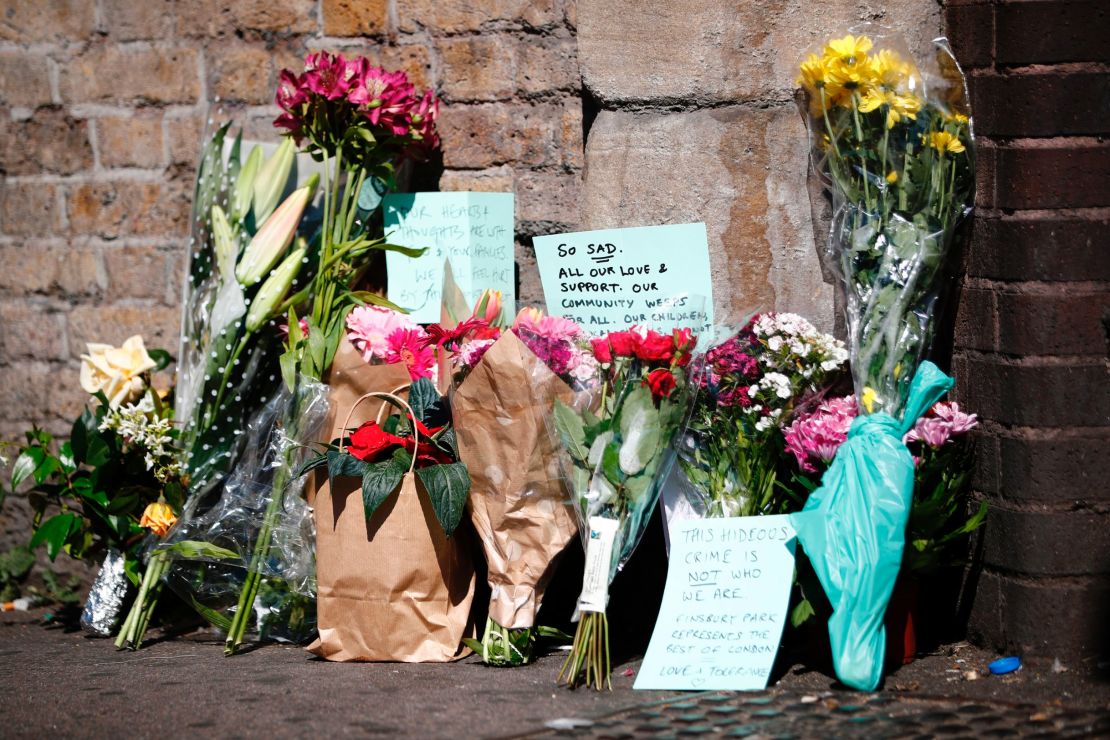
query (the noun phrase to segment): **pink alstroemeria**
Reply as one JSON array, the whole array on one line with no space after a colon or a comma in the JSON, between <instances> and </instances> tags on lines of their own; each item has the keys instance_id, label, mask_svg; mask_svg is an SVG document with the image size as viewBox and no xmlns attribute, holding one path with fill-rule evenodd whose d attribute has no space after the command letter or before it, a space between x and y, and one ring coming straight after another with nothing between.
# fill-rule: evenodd
<instances>
[{"instance_id":1,"label":"pink alstroemeria","mask_svg":"<svg viewBox=\"0 0 1110 740\"><path fill-rule=\"evenodd\" d=\"M305 72L302 78L302 87L329 100L339 100L347 97L354 80L354 71L342 56L323 51L305 56Z\"/></svg>"},{"instance_id":2,"label":"pink alstroemeria","mask_svg":"<svg viewBox=\"0 0 1110 740\"><path fill-rule=\"evenodd\" d=\"M903 441L907 444L920 441L933 448L939 448L954 437L963 435L978 425L977 415L964 413L959 410L957 402L935 404L926 415L918 420L913 428L904 436Z\"/></svg>"},{"instance_id":3,"label":"pink alstroemeria","mask_svg":"<svg viewBox=\"0 0 1110 740\"><path fill-rule=\"evenodd\" d=\"M409 129L409 114L415 102L415 88L408 80L407 75L401 71L390 72L382 68L367 65L361 71L348 96L348 100L360 108L371 124L389 129L394 135L405 135Z\"/></svg>"}]
</instances>

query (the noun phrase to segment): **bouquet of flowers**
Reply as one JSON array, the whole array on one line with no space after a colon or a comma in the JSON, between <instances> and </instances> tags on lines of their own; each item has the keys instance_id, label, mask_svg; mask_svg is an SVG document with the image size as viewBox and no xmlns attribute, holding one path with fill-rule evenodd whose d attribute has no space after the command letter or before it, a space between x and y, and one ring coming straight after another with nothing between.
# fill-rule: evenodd
<instances>
[{"instance_id":1,"label":"bouquet of flowers","mask_svg":"<svg viewBox=\"0 0 1110 740\"><path fill-rule=\"evenodd\" d=\"M686 373L698 338L688 328L665 333L639 327L583 341L579 349L592 353L601 377L591 388L576 394L571 404L556 398L550 420L563 449L562 462L587 550L583 587L578 604L580 618L571 651L558 677L572 687L582 681L599 689L609 683L610 661L606 612L609 584L636 547L674 459L672 444L686 423L693 389Z\"/></svg>"},{"instance_id":2,"label":"bouquet of flowers","mask_svg":"<svg viewBox=\"0 0 1110 740\"><path fill-rule=\"evenodd\" d=\"M234 653L242 641L282 509L282 502L300 493L301 479L293 475L297 445L311 440L318 431L305 423L304 407L326 402L326 389L320 382L332 363L344 337L348 315L355 306L373 304L397 308L378 294L356 289L376 255L387 249L418 257L424 251L387 244L371 218L380 203L380 194L392 187L397 166L403 159L421 159L438 146L435 124L439 104L429 92L419 97L403 72L390 72L373 66L364 58L348 59L322 51L306 56L303 74L282 70L275 100L283 112L273 123L323 166L323 208L321 228L297 255L297 264L307 261L313 273L310 281L280 304L288 313L288 335L279 368L289 394L273 436L284 445L270 484L270 491L253 544L237 606L228 631L225 653ZM304 316L304 324L297 318L298 309Z\"/></svg>"},{"instance_id":3,"label":"bouquet of flowers","mask_svg":"<svg viewBox=\"0 0 1110 740\"><path fill-rule=\"evenodd\" d=\"M818 331L800 315L769 312L753 316L740 332L707 351L703 369L692 376L699 387L689 427L680 448L679 464L696 499L694 508L710 517L746 516L785 513L790 501L784 497L776 476L783 451L782 429L797 405L817 395L848 358L843 343Z\"/></svg>"},{"instance_id":4,"label":"bouquet of flowers","mask_svg":"<svg viewBox=\"0 0 1110 740\"><path fill-rule=\"evenodd\" d=\"M910 546L903 554L902 573L912 576L923 575L960 562L956 546L962 537L977 529L985 518L987 507L983 502L973 514L968 515L968 485L973 465L972 446L968 433L978 425L977 415L962 412L956 402L937 402L902 438L913 456L914 468L913 498L905 537ZM799 415L783 430L786 446L796 464L795 479L803 489L802 496L817 488L821 476L847 438L852 423L859 413L854 395L827 399L809 413Z\"/></svg>"},{"instance_id":5,"label":"bouquet of flowers","mask_svg":"<svg viewBox=\"0 0 1110 740\"><path fill-rule=\"evenodd\" d=\"M456 340L446 340L455 368L451 402L461 459L468 464L473 482L468 510L485 552L491 596L489 614L481 642L467 642L490 665L521 665L531 661L536 638L548 631L534 623L545 591L562 551L577 532L577 523L566 503L558 473L550 468L555 442L546 432L544 418L557 398L569 404L574 392L596 381L598 366L585 344L583 332L575 322L524 308L508 330L501 330L501 295L487 290L478 300L472 316L461 324L465 333ZM438 326L432 333L447 336Z\"/></svg>"},{"instance_id":6,"label":"bouquet of flowers","mask_svg":"<svg viewBox=\"0 0 1110 740\"><path fill-rule=\"evenodd\" d=\"M326 468L328 481L317 486L315 505L321 523L317 539L320 638L307 649L330 660L444 661L460 657L460 641L473 631L469 613L476 581L462 514L472 484L465 464L461 462L448 406L427 377L409 383L407 403L393 393L370 391L348 405L344 418L331 426L337 437L301 469L306 472ZM361 403L371 399L384 400L376 418L351 425ZM389 404L403 413L382 418Z\"/></svg>"},{"instance_id":7,"label":"bouquet of flowers","mask_svg":"<svg viewBox=\"0 0 1110 740\"><path fill-rule=\"evenodd\" d=\"M82 358L80 382L95 402L73 424L69 441L56 448L51 434L37 428L30 431L12 466L12 490L28 479L34 482L28 496L34 511L30 547L44 546L51 561L64 551L73 558L105 557L105 563L90 594L81 622L87 630L107 637L116 627L129 583L149 589L151 581L142 575L142 558L149 544L146 532L160 538L174 522L184 500L186 480L180 460L170 400L151 386L151 373L165 368L171 360L167 352L156 350L147 351L140 335L128 339L119 347L91 342Z\"/></svg>"},{"instance_id":8,"label":"bouquet of flowers","mask_svg":"<svg viewBox=\"0 0 1110 740\"><path fill-rule=\"evenodd\" d=\"M401 313L382 306L364 305L353 308L347 316L347 338L366 364L401 364L406 368L412 381L423 378L434 379L436 368L434 352L427 345L428 334L423 328Z\"/></svg>"},{"instance_id":9,"label":"bouquet of flowers","mask_svg":"<svg viewBox=\"0 0 1110 740\"><path fill-rule=\"evenodd\" d=\"M799 80L809 100L814 170L832 194L834 212L828 250L845 292L849 350L858 406L866 414L853 421L847 440L800 514L792 515L798 536L832 605L829 629L835 672L846 685L872 691L881 679L885 640L882 619L901 565L913 494L914 460L901 438L951 386L953 380L921 358L930 341L942 267L960 222L968 212L973 191L972 139L963 80L944 44L937 51L946 75L921 73L921 66L891 47L877 49L869 35L850 35L830 40L822 52L803 61Z\"/></svg>"}]
</instances>

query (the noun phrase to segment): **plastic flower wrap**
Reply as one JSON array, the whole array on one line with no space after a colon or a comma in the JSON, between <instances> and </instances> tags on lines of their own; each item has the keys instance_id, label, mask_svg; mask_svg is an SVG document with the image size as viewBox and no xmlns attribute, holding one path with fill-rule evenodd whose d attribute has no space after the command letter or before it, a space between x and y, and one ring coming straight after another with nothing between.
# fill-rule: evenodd
<instances>
[{"instance_id":1,"label":"plastic flower wrap","mask_svg":"<svg viewBox=\"0 0 1110 740\"><path fill-rule=\"evenodd\" d=\"M931 363L920 361L930 342L943 265L961 220L968 214L974 187L971 126L962 76L944 41L937 43L937 60L926 65L900 50L906 47L878 35L848 35L833 40L802 63L798 81L807 97L814 170L833 198L833 221L827 252L844 288L848 340L855 391L863 416L854 420L847 439L802 512L793 516L798 536L833 607L829 628L835 672L846 685L872 691L881 680L885 641L882 619L900 568L913 495L914 460L901 439L953 383Z\"/></svg>"},{"instance_id":2,"label":"plastic flower wrap","mask_svg":"<svg viewBox=\"0 0 1110 740\"><path fill-rule=\"evenodd\" d=\"M470 318L463 322L465 335L446 342L454 364L451 400L461 459L468 464L474 484L469 501L470 516L481 541L486 558L491 595L489 615L481 642L467 642L490 665L520 665L531 661L536 638L546 629L534 624L545 590L563 550L578 531L577 521L567 504L559 474L550 464L555 454L555 441L547 432L544 418L556 398L568 403L576 390L597 379L597 365L577 323L533 309L523 309L509 328L502 329L500 293L487 290L478 300Z\"/></svg>"},{"instance_id":3,"label":"plastic flower wrap","mask_svg":"<svg viewBox=\"0 0 1110 740\"><path fill-rule=\"evenodd\" d=\"M794 314L769 312L755 315L739 332L706 352L704 366L692 376L699 389L687 434L680 449L680 466L692 492L694 510L711 517L744 516L785 513L789 502L776 478L783 447L781 430L797 404L821 391L829 377L841 368L848 356L842 342L818 331L806 319Z\"/></svg>"},{"instance_id":4,"label":"plastic flower wrap","mask_svg":"<svg viewBox=\"0 0 1110 740\"><path fill-rule=\"evenodd\" d=\"M697 338L690 329L659 332L640 327L590 339L578 349L591 353L600 373L596 385L576 394L570 403L556 398L549 423L562 445L561 461L586 548L586 568L578 608L580 617L572 649L558 677L572 687L583 681L600 689L609 682L608 621L606 615L609 584L637 546L674 459L673 441L685 428L693 389L687 375Z\"/></svg>"}]
</instances>

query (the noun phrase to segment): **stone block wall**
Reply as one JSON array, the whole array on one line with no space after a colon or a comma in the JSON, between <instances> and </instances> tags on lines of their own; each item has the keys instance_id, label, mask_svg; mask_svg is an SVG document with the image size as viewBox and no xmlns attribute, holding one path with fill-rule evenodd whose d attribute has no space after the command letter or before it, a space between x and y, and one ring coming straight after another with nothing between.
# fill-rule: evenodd
<instances>
[{"instance_id":1,"label":"stone block wall","mask_svg":"<svg viewBox=\"0 0 1110 740\"><path fill-rule=\"evenodd\" d=\"M979 153L977 206L957 317L954 365L958 395L983 417L975 486L991 507L982 540L983 570L977 577L971 634L981 642L1042 659L1062 658L1067 666L1092 667L1096 655L1110 652L1110 431L1110 145L1105 138L1110 132L1110 6L1103 2L1079 0L999 1L949 0L945 17L955 49L968 74Z\"/></svg>"}]
</instances>

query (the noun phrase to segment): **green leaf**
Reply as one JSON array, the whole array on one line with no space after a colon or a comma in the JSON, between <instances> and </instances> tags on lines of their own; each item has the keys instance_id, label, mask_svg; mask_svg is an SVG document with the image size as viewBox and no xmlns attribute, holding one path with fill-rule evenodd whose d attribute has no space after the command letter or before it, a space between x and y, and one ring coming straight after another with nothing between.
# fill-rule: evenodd
<instances>
[{"instance_id":1,"label":"green leaf","mask_svg":"<svg viewBox=\"0 0 1110 740\"><path fill-rule=\"evenodd\" d=\"M216 628L226 633L230 631L232 622L231 619L216 611L202 604L198 601L190 594L189 596L193 609L203 618Z\"/></svg>"},{"instance_id":2,"label":"green leaf","mask_svg":"<svg viewBox=\"0 0 1110 740\"><path fill-rule=\"evenodd\" d=\"M345 452L341 453L337 450L328 450L326 456L329 480L342 476L351 477L362 477L366 464L362 461Z\"/></svg>"},{"instance_id":3,"label":"green leaf","mask_svg":"<svg viewBox=\"0 0 1110 740\"><path fill-rule=\"evenodd\" d=\"M173 356L167 351L163 349L154 348L148 350L148 355L157 363L153 369L155 372L163 370L175 361Z\"/></svg>"},{"instance_id":4,"label":"green leaf","mask_svg":"<svg viewBox=\"0 0 1110 740\"><path fill-rule=\"evenodd\" d=\"M393 459L373 464L367 465L362 478L362 490L366 522L370 521L376 511L400 484L407 470L407 466L401 467L397 460Z\"/></svg>"},{"instance_id":5,"label":"green leaf","mask_svg":"<svg viewBox=\"0 0 1110 740\"><path fill-rule=\"evenodd\" d=\"M79 464L87 460L88 442L90 436L97 433L98 422L90 410L86 407L75 421L71 429L70 442L75 462Z\"/></svg>"},{"instance_id":6,"label":"green leaf","mask_svg":"<svg viewBox=\"0 0 1110 740\"><path fill-rule=\"evenodd\" d=\"M419 248L415 248L387 243L379 244L377 248L384 251L391 251L399 253L412 258L418 258L428 251L428 247Z\"/></svg>"},{"instance_id":7,"label":"green leaf","mask_svg":"<svg viewBox=\"0 0 1110 740\"><path fill-rule=\"evenodd\" d=\"M33 472L33 477L36 483L40 485L44 483L56 472L62 468L62 464L59 458L49 454L45 454L42 460Z\"/></svg>"},{"instance_id":8,"label":"green leaf","mask_svg":"<svg viewBox=\"0 0 1110 740\"><path fill-rule=\"evenodd\" d=\"M454 532L460 522L471 485L471 480L466 465L462 463L441 464L418 469L416 473L429 495L437 519L449 537Z\"/></svg>"},{"instance_id":9,"label":"green leaf","mask_svg":"<svg viewBox=\"0 0 1110 740\"><path fill-rule=\"evenodd\" d=\"M603 455L614 435L613 431L605 431L596 437L593 441L589 450L587 462L592 470L596 470L602 462Z\"/></svg>"},{"instance_id":10,"label":"green leaf","mask_svg":"<svg viewBox=\"0 0 1110 740\"><path fill-rule=\"evenodd\" d=\"M653 472L646 471L643 473L626 479L624 483L624 488L625 496L632 502L638 503L647 492L653 482L654 478Z\"/></svg>"},{"instance_id":11,"label":"green leaf","mask_svg":"<svg viewBox=\"0 0 1110 740\"><path fill-rule=\"evenodd\" d=\"M579 461L584 463L588 461L589 451L585 444L585 430L582 418L574 409L556 399L554 404L553 415L555 426L565 447L572 457Z\"/></svg>"},{"instance_id":12,"label":"green leaf","mask_svg":"<svg viewBox=\"0 0 1110 740\"><path fill-rule=\"evenodd\" d=\"M133 509L139 501L139 493L132 491L118 493L109 500L107 510L109 513L116 514L126 513Z\"/></svg>"},{"instance_id":13,"label":"green leaf","mask_svg":"<svg viewBox=\"0 0 1110 740\"><path fill-rule=\"evenodd\" d=\"M287 350L279 357L279 365L283 381L287 389L294 391L297 366L297 358L295 350Z\"/></svg>"},{"instance_id":14,"label":"green leaf","mask_svg":"<svg viewBox=\"0 0 1110 740\"><path fill-rule=\"evenodd\" d=\"M88 437L86 453L84 457L84 462L92 467L99 467L107 463L112 458L112 451L110 446L99 431L96 431Z\"/></svg>"},{"instance_id":15,"label":"green leaf","mask_svg":"<svg viewBox=\"0 0 1110 740\"><path fill-rule=\"evenodd\" d=\"M619 487L622 483L625 477L622 471L620 460L621 456L620 451L622 448L611 442L605 446L602 456L602 461L601 468L605 476L614 487Z\"/></svg>"},{"instance_id":16,"label":"green leaf","mask_svg":"<svg viewBox=\"0 0 1110 740\"><path fill-rule=\"evenodd\" d=\"M61 550L65 543L72 533L80 529L81 518L74 513L64 512L56 515L47 520L36 530L28 546L33 549L45 542L48 557L53 561Z\"/></svg>"},{"instance_id":17,"label":"green leaf","mask_svg":"<svg viewBox=\"0 0 1110 740\"><path fill-rule=\"evenodd\" d=\"M11 487L13 490L17 487L25 480L32 475L44 453L41 448L33 447L26 450L18 456L13 466L11 480Z\"/></svg>"},{"instance_id":18,"label":"green leaf","mask_svg":"<svg viewBox=\"0 0 1110 740\"><path fill-rule=\"evenodd\" d=\"M402 313L408 313L405 309L390 301L385 297L369 291L356 291L349 294L353 300L361 304L368 304L380 306Z\"/></svg>"},{"instance_id":19,"label":"green leaf","mask_svg":"<svg viewBox=\"0 0 1110 740\"><path fill-rule=\"evenodd\" d=\"M328 465L328 458L326 452L315 456L306 461L295 473L295 477L298 478L320 467Z\"/></svg>"},{"instance_id":20,"label":"green leaf","mask_svg":"<svg viewBox=\"0 0 1110 740\"><path fill-rule=\"evenodd\" d=\"M795 607L791 612L790 620L793 627L798 627L810 618L815 615L815 611L810 603L807 599L803 598Z\"/></svg>"},{"instance_id":21,"label":"green leaf","mask_svg":"<svg viewBox=\"0 0 1110 740\"><path fill-rule=\"evenodd\" d=\"M61 447L58 458L59 462L64 473L72 473L76 471L77 467L70 442L66 442Z\"/></svg>"},{"instance_id":22,"label":"green leaf","mask_svg":"<svg viewBox=\"0 0 1110 740\"><path fill-rule=\"evenodd\" d=\"M188 559L236 559L241 556L235 552L204 541L185 540L166 547L164 551L174 553Z\"/></svg>"},{"instance_id":23,"label":"green leaf","mask_svg":"<svg viewBox=\"0 0 1110 740\"><path fill-rule=\"evenodd\" d=\"M408 402L418 420L427 424L428 411L440 403L441 398L439 393L430 379L426 378L419 378L410 385Z\"/></svg>"}]
</instances>

